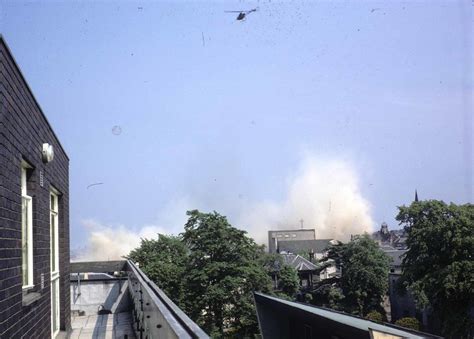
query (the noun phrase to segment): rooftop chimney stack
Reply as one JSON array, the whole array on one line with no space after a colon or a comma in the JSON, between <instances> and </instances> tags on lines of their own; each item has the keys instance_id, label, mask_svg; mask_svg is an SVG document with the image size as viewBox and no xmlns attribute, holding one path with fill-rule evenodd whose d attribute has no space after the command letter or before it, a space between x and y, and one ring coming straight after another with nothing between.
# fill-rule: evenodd
<instances>
[{"instance_id":1,"label":"rooftop chimney stack","mask_svg":"<svg viewBox=\"0 0 474 339\"><path fill-rule=\"evenodd\" d=\"M314 260L314 252L312 248L309 253L309 258L310 262L313 262Z\"/></svg>"}]
</instances>

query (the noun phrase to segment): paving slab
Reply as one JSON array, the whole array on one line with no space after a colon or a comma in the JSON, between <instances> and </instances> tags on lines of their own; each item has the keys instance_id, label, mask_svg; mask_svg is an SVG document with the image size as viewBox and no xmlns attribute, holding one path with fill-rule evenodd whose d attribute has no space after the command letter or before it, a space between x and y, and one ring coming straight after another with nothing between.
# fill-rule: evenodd
<instances>
[{"instance_id":1,"label":"paving slab","mask_svg":"<svg viewBox=\"0 0 474 339\"><path fill-rule=\"evenodd\" d=\"M127 312L122 313L102 315L79 316L73 317L71 325L72 330L68 337L70 339L136 339L133 329L133 324L131 314Z\"/></svg>"}]
</instances>

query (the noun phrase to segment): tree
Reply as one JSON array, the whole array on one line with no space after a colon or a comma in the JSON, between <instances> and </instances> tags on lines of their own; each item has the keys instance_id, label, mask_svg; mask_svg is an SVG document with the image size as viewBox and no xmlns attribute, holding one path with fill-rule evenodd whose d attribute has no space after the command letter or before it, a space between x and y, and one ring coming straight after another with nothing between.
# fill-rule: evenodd
<instances>
[{"instance_id":1,"label":"tree","mask_svg":"<svg viewBox=\"0 0 474 339\"><path fill-rule=\"evenodd\" d=\"M399 318L395 323L395 325L401 326L403 327L412 329L420 331L420 325L419 321L416 318L410 317Z\"/></svg>"},{"instance_id":2,"label":"tree","mask_svg":"<svg viewBox=\"0 0 474 339\"><path fill-rule=\"evenodd\" d=\"M297 272L294 268L288 265L284 265L279 272L279 283L278 287L281 292L290 299L294 299L295 296L299 289L300 283L299 285L299 280Z\"/></svg>"},{"instance_id":3,"label":"tree","mask_svg":"<svg viewBox=\"0 0 474 339\"><path fill-rule=\"evenodd\" d=\"M242 231L231 226L225 217L220 215L216 212L210 213L204 213L194 210L187 212L189 217L182 238L189 249L189 253L184 283L186 294L185 309L193 320L197 322L205 331L213 336L225 336L248 337L258 333L258 326L252 292L256 291L269 292L271 288L271 281L265 270L260 264L264 252L263 247L258 245Z\"/></svg>"},{"instance_id":4,"label":"tree","mask_svg":"<svg viewBox=\"0 0 474 339\"><path fill-rule=\"evenodd\" d=\"M276 284L275 288L277 296L282 297L289 300L293 300L300 287L298 272L292 267L284 263L283 259L281 255L277 253L266 253L262 256L260 265L265 269L268 275L272 277Z\"/></svg>"},{"instance_id":5,"label":"tree","mask_svg":"<svg viewBox=\"0 0 474 339\"><path fill-rule=\"evenodd\" d=\"M317 300L318 294L324 296L332 307L356 314L362 316L373 310L382 311L381 302L388 289L388 277L390 258L382 251L378 247L377 243L366 234L345 244L340 243L335 245L330 246L326 260L332 259L342 271L340 278L336 277L331 279L323 280L316 290L315 300Z\"/></svg>"},{"instance_id":6,"label":"tree","mask_svg":"<svg viewBox=\"0 0 474 339\"><path fill-rule=\"evenodd\" d=\"M407 242L408 250L403 261L403 267L402 282L413 294L420 307L430 306L435 317L439 319L442 334L447 337L463 337L467 338L473 336L473 321L470 312L474 306L473 302L474 290L474 263L473 259L474 239L474 205L470 204L461 205L447 204L441 201L430 200L426 201L413 202L409 207L403 206L399 207L399 213L396 218L405 228L407 235Z\"/></svg>"},{"instance_id":7,"label":"tree","mask_svg":"<svg viewBox=\"0 0 474 339\"><path fill-rule=\"evenodd\" d=\"M182 303L184 295L183 285L183 281L186 265L187 250L185 245L179 237L162 235L158 235L158 239L142 239L140 247L133 250L127 257L140 264L140 269L178 305L182 308Z\"/></svg>"},{"instance_id":8,"label":"tree","mask_svg":"<svg viewBox=\"0 0 474 339\"><path fill-rule=\"evenodd\" d=\"M370 311L366 316L367 319L375 322L379 322L379 323L383 322L383 316L380 312L376 311Z\"/></svg>"},{"instance_id":9,"label":"tree","mask_svg":"<svg viewBox=\"0 0 474 339\"><path fill-rule=\"evenodd\" d=\"M336 310L344 310L343 304L344 296L338 282L333 282L338 279L327 279L318 284L316 288L311 292L312 296L312 300L311 303L318 306L322 306L330 308Z\"/></svg>"}]
</instances>

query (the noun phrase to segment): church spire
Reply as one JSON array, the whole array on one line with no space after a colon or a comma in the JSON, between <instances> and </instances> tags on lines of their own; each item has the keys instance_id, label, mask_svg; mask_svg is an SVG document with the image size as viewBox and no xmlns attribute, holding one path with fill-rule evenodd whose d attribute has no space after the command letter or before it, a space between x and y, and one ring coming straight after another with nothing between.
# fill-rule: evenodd
<instances>
[{"instance_id":1,"label":"church spire","mask_svg":"<svg viewBox=\"0 0 474 339\"><path fill-rule=\"evenodd\" d=\"M418 197L417 190L415 190L415 200L413 201L418 202L419 201Z\"/></svg>"}]
</instances>

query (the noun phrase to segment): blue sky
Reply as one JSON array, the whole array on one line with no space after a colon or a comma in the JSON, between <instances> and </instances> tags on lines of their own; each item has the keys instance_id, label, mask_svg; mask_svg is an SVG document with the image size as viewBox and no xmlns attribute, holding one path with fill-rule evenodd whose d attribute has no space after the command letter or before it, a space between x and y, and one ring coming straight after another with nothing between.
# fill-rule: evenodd
<instances>
[{"instance_id":1,"label":"blue sky","mask_svg":"<svg viewBox=\"0 0 474 339\"><path fill-rule=\"evenodd\" d=\"M1 1L1 31L42 107L70 156L71 246L76 247L85 245L88 230L83 221L94 220L109 225L123 225L132 230L158 223L165 229L175 222L170 205L180 206L216 210L236 221L250 203L285 200L288 177L292 177L307 152L317 159L333 159L349 163L356 174L361 195L370 202L374 224L386 221L395 228L396 205L410 203L416 187L421 199L439 199L461 203L472 202L472 1L442 2L257 1L49 2ZM250 9L258 6L259 10L240 23L225 10ZM114 126L121 126L121 135L111 133ZM87 185L96 182L105 184L88 189ZM184 219L185 210L176 212Z\"/></svg>"}]
</instances>

